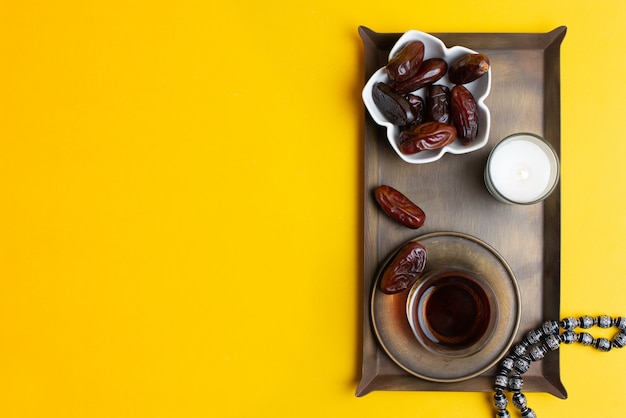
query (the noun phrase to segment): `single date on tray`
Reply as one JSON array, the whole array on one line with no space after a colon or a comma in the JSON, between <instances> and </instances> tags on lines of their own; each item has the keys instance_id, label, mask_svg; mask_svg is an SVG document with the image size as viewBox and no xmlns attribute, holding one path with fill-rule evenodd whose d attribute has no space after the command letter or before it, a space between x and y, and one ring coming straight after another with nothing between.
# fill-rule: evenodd
<instances>
[{"instance_id":1,"label":"single date on tray","mask_svg":"<svg viewBox=\"0 0 626 418\"><path fill-rule=\"evenodd\" d=\"M394 294L399 293L409 288L418 280L425 268L427 256L427 250L419 241L410 241L401 248L394 257L390 264L384 270L381 278L380 287L383 292L387 294Z\"/></svg>"},{"instance_id":2,"label":"single date on tray","mask_svg":"<svg viewBox=\"0 0 626 418\"><path fill-rule=\"evenodd\" d=\"M395 189L387 185L382 185L375 189L375 198L383 211L390 217L399 223L409 228L414 229L420 228L425 223L425 214L423 210L402 193Z\"/></svg>"}]
</instances>

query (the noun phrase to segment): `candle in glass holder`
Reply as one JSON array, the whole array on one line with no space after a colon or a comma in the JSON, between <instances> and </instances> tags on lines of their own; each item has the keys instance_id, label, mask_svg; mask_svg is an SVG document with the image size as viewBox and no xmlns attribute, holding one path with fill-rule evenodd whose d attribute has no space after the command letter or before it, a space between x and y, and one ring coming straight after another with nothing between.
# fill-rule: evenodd
<instances>
[{"instance_id":1,"label":"candle in glass holder","mask_svg":"<svg viewBox=\"0 0 626 418\"><path fill-rule=\"evenodd\" d=\"M534 204L547 198L557 185L560 169L559 159L553 147L542 138L536 135L528 133L520 133L509 136L496 145L491 152L486 165L484 174L486 187L495 198L503 202L513 204Z\"/></svg>"}]
</instances>

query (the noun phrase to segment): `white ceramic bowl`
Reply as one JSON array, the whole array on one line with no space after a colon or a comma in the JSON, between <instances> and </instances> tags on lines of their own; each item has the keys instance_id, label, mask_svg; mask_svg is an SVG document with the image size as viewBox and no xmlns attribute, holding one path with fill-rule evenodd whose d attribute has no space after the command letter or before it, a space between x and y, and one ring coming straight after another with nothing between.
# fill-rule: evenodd
<instances>
[{"instance_id":1,"label":"white ceramic bowl","mask_svg":"<svg viewBox=\"0 0 626 418\"><path fill-rule=\"evenodd\" d=\"M366 84L362 92L362 97L366 107L375 122L387 128L387 137L391 146L404 161L415 164L428 163L440 159L445 153L458 154L466 154L484 147L487 143L490 130L490 112L484 102L490 91L491 81L491 67L488 73L476 80L463 85L472 93L476 101L479 117L479 128L477 138L469 145L463 145L457 140L451 144L439 149L420 152L416 154L408 155L401 152L399 146L400 128L389 122L378 109L372 98L372 88L378 82L390 83L384 67L374 73ZM424 60L432 58L444 58L449 66L465 54L477 52L462 46L454 46L448 49L441 40L433 36L423 32L412 30L402 35L390 52L389 59L395 56L408 42L416 40L422 41L424 45ZM435 84L445 85L451 89L454 85L446 75L439 80ZM422 88L413 93L424 98L426 89Z\"/></svg>"}]
</instances>

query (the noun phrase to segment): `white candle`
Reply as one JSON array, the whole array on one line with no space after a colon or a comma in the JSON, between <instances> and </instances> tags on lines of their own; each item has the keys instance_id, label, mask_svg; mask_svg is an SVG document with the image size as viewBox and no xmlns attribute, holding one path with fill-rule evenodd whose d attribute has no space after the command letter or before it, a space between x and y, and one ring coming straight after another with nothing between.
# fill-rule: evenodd
<instances>
[{"instance_id":1,"label":"white candle","mask_svg":"<svg viewBox=\"0 0 626 418\"><path fill-rule=\"evenodd\" d=\"M543 200L551 193L556 186L558 180L560 168L558 157L554 149L541 138L535 135L526 133L521 133L507 137L497 144L491 152L485 170L485 184L492 195L499 200L507 203L524 204L532 204Z\"/></svg>"}]
</instances>

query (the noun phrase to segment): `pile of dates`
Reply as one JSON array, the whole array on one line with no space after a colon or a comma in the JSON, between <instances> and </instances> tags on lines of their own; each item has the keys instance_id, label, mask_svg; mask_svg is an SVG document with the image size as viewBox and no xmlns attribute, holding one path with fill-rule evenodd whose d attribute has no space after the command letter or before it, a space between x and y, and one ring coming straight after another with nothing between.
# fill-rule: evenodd
<instances>
[{"instance_id":1,"label":"pile of dates","mask_svg":"<svg viewBox=\"0 0 626 418\"><path fill-rule=\"evenodd\" d=\"M463 145L469 145L476 139L479 127L478 110L475 98L464 85L484 76L490 68L489 60L486 55L478 53L468 53L449 65L443 58L432 58L424 60L424 43L418 40L407 43L387 64L385 68L390 83L378 82L373 86L372 97L374 102L383 115L392 123L400 127L400 150L405 154L415 154L422 151L442 148L458 139ZM443 84L436 84L445 74L454 85L451 89ZM419 89L425 89L423 96L416 94Z\"/></svg>"}]
</instances>

